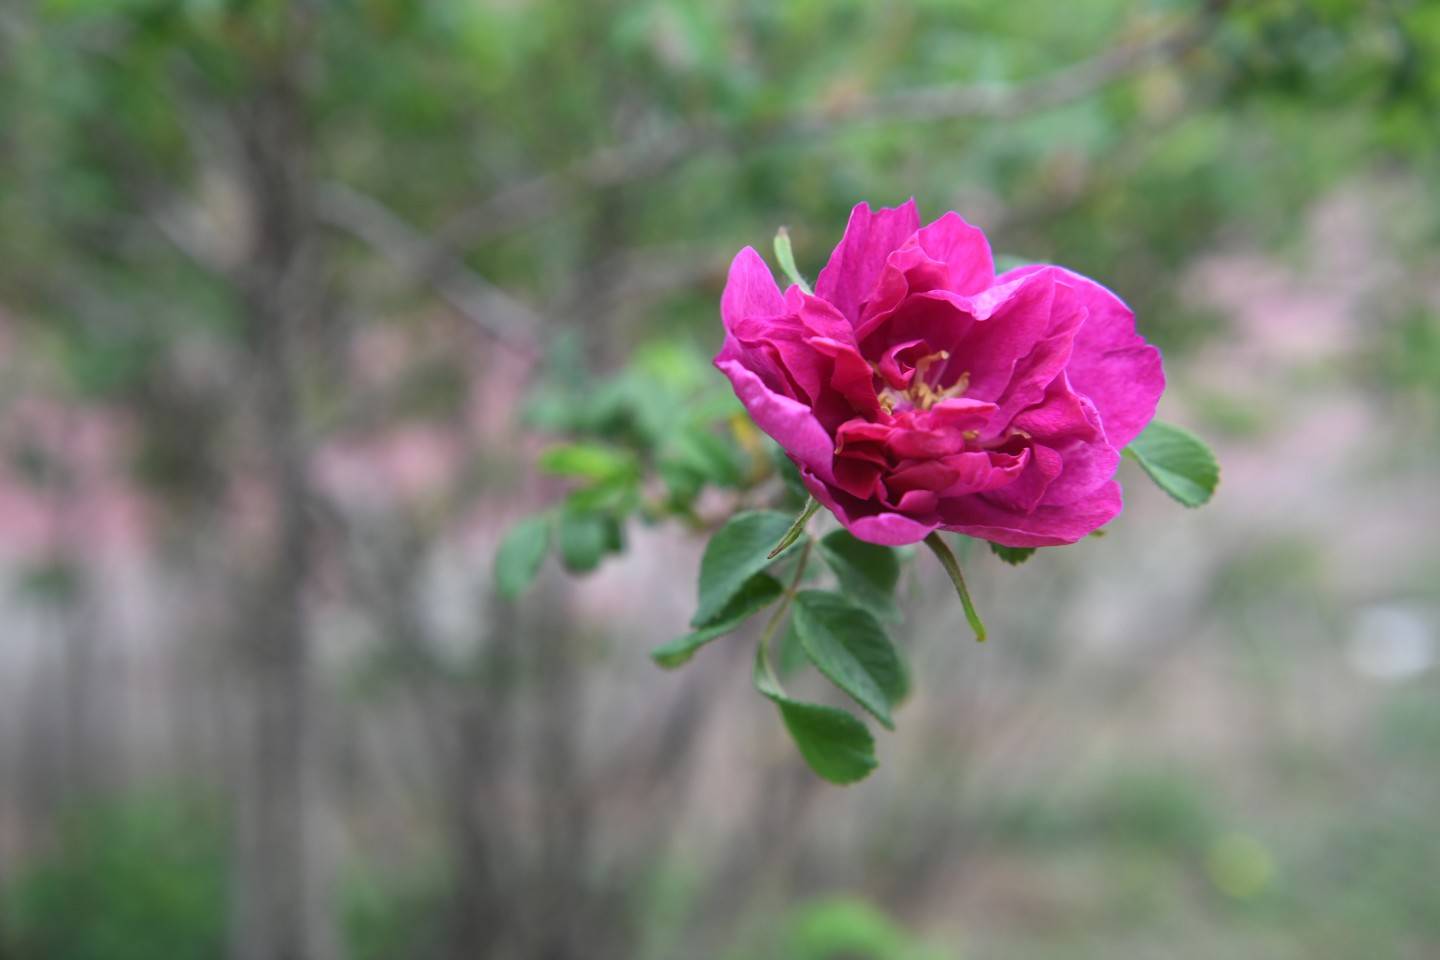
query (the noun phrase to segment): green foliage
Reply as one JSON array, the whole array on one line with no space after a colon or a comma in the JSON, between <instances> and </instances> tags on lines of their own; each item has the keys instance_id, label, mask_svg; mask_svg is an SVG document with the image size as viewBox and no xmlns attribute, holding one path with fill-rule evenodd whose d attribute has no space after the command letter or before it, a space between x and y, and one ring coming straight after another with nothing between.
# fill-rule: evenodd
<instances>
[{"instance_id":1,"label":"green foliage","mask_svg":"<svg viewBox=\"0 0 1440 960\"><path fill-rule=\"evenodd\" d=\"M901 617L893 596L902 570L900 560L895 548L867 543L856 538L846 530L840 529L827 534L818 543L820 555L835 574L846 599L883 621L896 622Z\"/></svg>"},{"instance_id":2,"label":"green foliage","mask_svg":"<svg viewBox=\"0 0 1440 960\"><path fill-rule=\"evenodd\" d=\"M778 694L770 696L779 709L785 725L805 761L817 775L832 783L844 785L864 779L878 764L875 758L873 737L861 722L846 711L827 706L796 701Z\"/></svg>"},{"instance_id":3,"label":"green foliage","mask_svg":"<svg viewBox=\"0 0 1440 960\"><path fill-rule=\"evenodd\" d=\"M854 699L886 727L893 729L891 709L903 699L908 687L906 672L898 652L874 617L837 594L808 589L797 594L794 601L794 622L797 634L808 657L823 674Z\"/></svg>"},{"instance_id":4,"label":"green foliage","mask_svg":"<svg viewBox=\"0 0 1440 960\"><path fill-rule=\"evenodd\" d=\"M702 557L699 579L699 604L690 625L702 627L714 620L751 577L774 562L766 556L791 527L791 518L775 511L751 511L736 514L711 538Z\"/></svg>"},{"instance_id":5,"label":"green foliage","mask_svg":"<svg viewBox=\"0 0 1440 960\"><path fill-rule=\"evenodd\" d=\"M606 553L619 552L624 544L618 519L610 515L567 508L561 511L558 521L557 537L561 560L566 569L573 573L585 573L594 570Z\"/></svg>"},{"instance_id":6,"label":"green foliage","mask_svg":"<svg viewBox=\"0 0 1440 960\"><path fill-rule=\"evenodd\" d=\"M513 599L523 593L539 572L550 544L551 522L547 516L531 516L520 521L513 526L502 541L495 558L494 575L497 588L503 596Z\"/></svg>"},{"instance_id":7,"label":"green foliage","mask_svg":"<svg viewBox=\"0 0 1440 960\"><path fill-rule=\"evenodd\" d=\"M62 960L207 960L225 954L227 872L224 835L209 815L170 798L152 797L73 810L62 817L55 849L14 876L4 897L9 906L6 923L20 956Z\"/></svg>"},{"instance_id":8,"label":"green foliage","mask_svg":"<svg viewBox=\"0 0 1440 960\"><path fill-rule=\"evenodd\" d=\"M1188 507L1199 507L1210 499L1219 482L1219 466L1213 454L1199 438L1182 428L1159 421L1154 421L1126 448L1125 453L1139 464L1157 485L1179 503Z\"/></svg>"},{"instance_id":9,"label":"green foliage","mask_svg":"<svg viewBox=\"0 0 1440 960\"><path fill-rule=\"evenodd\" d=\"M781 938L783 946L775 954L790 960L835 960L842 957L854 960L944 960L952 955L940 948L924 944L871 903L855 897L836 896L804 904L793 910L785 923Z\"/></svg>"},{"instance_id":10,"label":"green foliage","mask_svg":"<svg viewBox=\"0 0 1440 960\"><path fill-rule=\"evenodd\" d=\"M1017 566L1025 562L1035 553L1038 548L1030 547L1021 548L1011 547L991 542L989 544L992 552L1004 562L1012 566Z\"/></svg>"},{"instance_id":11,"label":"green foliage","mask_svg":"<svg viewBox=\"0 0 1440 960\"><path fill-rule=\"evenodd\" d=\"M666 668L678 667L688 661L700 647L719 637L732 632L751 616L779 598L783 591L781 584L773 577L764 573L757 573L749 579L716 616L705 626L652 651L650 656L659 665Z\"/></svg>"},{"instance_id":12,"label":"green foliage","mask_svg":"<svg viewBox=\"0 0 1440 960\"><path fill-rule=\"evenodd\" d=\"M843 785L864 779L878 764L874 755L874 739L863 723L845 710L818 704L797 701L786 695L770 673L761 646L754 675L756 689L776 704L786 727L805 761L817 775L832 783Z\"/></svg>"},{"instance_id":13,"label":"green foliage","mask_svg":"<svg viewBox=\"0 0 1440 960\"><path fill-rule=\"evenodd\" d=\"M444 873L432 867L421 871L399 870L389 863L358 863L348 865L341 878L340 891L341 925L347 949L343 955L346 960L391 960L398 957L433 956L445 941L447 930L436 918L443 916L454 896Z\"/></svg>"},{"instance_id":14,"label":"green foliage","mask_svg":"<svg viewBox=\"0 0 1440 960\"><path fill-rule=\"evenodd\" d=\"M576 477L601 482L632 476L638 473L638 464L633 454L621 449L594 443L571 443L552 447L543 452L537 460L537 466L543 471L562 476Z\"/></svg>"}]
</instances>

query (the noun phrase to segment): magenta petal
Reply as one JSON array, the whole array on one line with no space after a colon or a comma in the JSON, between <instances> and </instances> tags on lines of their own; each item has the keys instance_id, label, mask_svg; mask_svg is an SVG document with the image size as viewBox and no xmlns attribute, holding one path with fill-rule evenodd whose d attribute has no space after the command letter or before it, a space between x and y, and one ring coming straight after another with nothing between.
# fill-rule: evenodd
<instances>
[{"instance_id":1,"label":"magenta petal","mask_svg":"<svg viewBox=\"0 0 1440 960\"><path fill-rule=\"evenodd\" d=\"M887 511L869 515L852 513L846 506L846 501L854 504L854 500L828 487L817 476L801 468L801 478L807 488L820 503L829 509L848 530L859 539L882 545L901 546L918 542L935 529L939 522L933 520L925 521Z\"/></svg>"},{"instance_id":2,"label":"magenta petal","mask_svg":"<svg viewBox=\"0 0 1440 960\"><path fill-rule=\"evenodd\" d=\"M951 487L941 492L944 498L956 498L1002 488L1016 480L1027 467L1031 454L1028 448L1017 455L989 452L975 452L960 454L946 458L946 463L957 472L958 477Z\"/></svg>"},{"instance_id":3,"label":"magenta petal","mask_svg":"<svg viewBox=\"0 0 1440 960\"><path fill-rule=\"evenodd\" d=\"M1042 506L1065 506L1090 496L1092 492L1113 478L1121 458L1120 453L1106 443L1083 443L1077 442L1057 450L1063 460L1063 470L1048 487L1041 502Z\"/></svg>"},{"instance_id":4,"label":"magenta petal","mask_svg":"<svg viewBox=\"0 0 1440 960\"><path fill-rule=\"evenodd\" d=\"M1089 314L1076 335L1067 371L1074 389L1094 400L1110 443L1121 450L1149 424L1166 383L1160 353L1136 333L1134 314L1111 290L1090 279L1061 268L1051 268L1061 272L1064 284L1073 288ZM1043 268L1029 266L1006 272L999 281L1006 282Z\"/></svg>"},{"instance_id":5,"label":"magenta petal","mask_svg":"<svg viewBox=\"0 0 1440 960\"><path fill-rule=\"evenodd\" d=\"M861 517L848 524L848 529L858 539L879 545L900 546L916 543L922 540L938 526L934 522L927 523L894 512L883 512L876 515Z\"/></svg>"},{"instance_id":6,"label":"magenta petal","mask_svg":"<svg viewBox=\"0 0 1440 960\"><path fill-rule=\"evenodd\" d=\"M1050 383L1043 402L1019 413L1010 421L1010 428L1042 441L1079 440L1090 442L1102 440L1104 436L1093 404L1070 389L1067 376L1063 373Z\"/></svg>"},{"instance_id":7,"label":"magenta petal","mask_svg":"<svg viewBox=\"0 0 1440 960\"><path fill-rule=\"evenodd\" d=\"M879 373L890 387L902 391L908 389L914 376L914 362L927 351L923 340L914 339L895 344L887 349L879 360L877 367Z\"/></svg>"},{"instance_id":8,"label":"magenta petal","mask_svg":"<svg viewBox=\"0 0 1440 960\"><path fill-rule=\"evenodd\" d=\"M971 295L989 288L995 281L994 265L990 246L983 232L952 211L917 231L918 244L930 258L946 264L946 288L957 293Z\"/></svg>"},{"instance_id":9,"label":"magenta petal","mask_svg":"<svg viewBox=\"0 0 1440 960\"><path fill-rule=\"evenodd\" d=\"M727 330L732 331L742 318L773 317L788 313L785 302L769 268L753 248L747 246L738 253L732 261L721 301L721 316Z\"/></svg>"},{"instance_id":10,"label":"magenta petal","mask_svg":"<svg viewBox=\"0 0 1440 960\"><path fill-rule=\"evenodd\" d=\"M874 373L869 365L850 344L821 337L813 337L808 340L808 345L814 353L829 358L832 362L829 387L843 397L852 412L874 416L880 412L879 401L874 389Z\"/></svg>"},{"instance_id":11,"label":"magenta petal","mask_svg":"<svg viewBox=\"0 0 1440 960\"><path fill-rule=\"evenodd\" d=\"M927 515L933 513L939 502L938 494L930 490L915 489L907 492L901 496L896 506L897 510L903 514L913 516L918 514Z\"/></svg>"},{"instance_id":12,"label":"magenta petal","mask_svg":"<svg viewBox=\"0 0 1440 960\"><path fill-rule=\"evenodd\" d=\"M1029 514L1018 514L991 503L982 495L942 501L939 509L944 529L1014 547L1047 546L1061 545L1075 542L1102 526L1119 513L1123 504L1119 484L1112 480L1101 487L1088 499L1064 506L1041 506Z\"/></svg>"},{"instance_id":13,"label":"magenta petal","mask_svg":"<svg viewBox=\"0 0 1440 960\"><path fill-rule=\"evenodd\" d=\"M1065 468L1061 453L1047 446L1037 444L1030 447L1030 456L1024 468L1012 482L989 492L986 498L989 502L1019 514L1030 514L1045 499L1048 489Z\"/></svg>"},{"instance_id":14,"label":"magenta petal","mask_svg":"<svg viewBox=\"0 0 1440 960\"><path fill-rule=\"evenodd\" d=\"M872 211L868 203L857 204L852 210L844 237L817 278L815 289L817 296L835 305L853 324L858 321L861 305L870 295L884 267L888 255L904 243L920 227L914 199L899 206Z\"/></svg>"},{"instance_id":15,"label":"magenta petal","mask_svg":"<svg viewBox=\"0 0 1440 960\"><path fill-rule=\"evenodd\" d=\"M1016 412L1041 400L1049 383L1066 364L1074 332L1085 317L1077 300L1058 289L1054 271L1037 271L1011 283L991 289L973 300L977 320L949 363L952 372L958 363L970 376L969 396L993 400L1002 407L994 426L1003 427Z\"/></svg>"},{"instance_id":16,"label":"magenta petal","mask_svg":"<svg viewBox=\"0 0 1440 960\"><path fill-rule=\"evenodd\" d=\"M799 464L807 468L827 482L833 482L833 442L808 407L797 401L773 392L751 371L738 360L727 358L723 355L716 360L716 365L730 380L738 397L757 426L771 437Z\"/></svg>"}]
</instances>

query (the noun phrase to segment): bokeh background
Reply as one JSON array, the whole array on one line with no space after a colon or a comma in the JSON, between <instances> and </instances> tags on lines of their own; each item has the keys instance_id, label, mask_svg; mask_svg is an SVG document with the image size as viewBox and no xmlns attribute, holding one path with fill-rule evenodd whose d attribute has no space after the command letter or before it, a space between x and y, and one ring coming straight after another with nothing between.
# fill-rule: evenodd
<instances>
[{"instance_id":1,"label":"bokeh background","mask_svg":"<svg viewBox=\"0 0 1440 960\"><path fill-rule=\"evenodd\" d=\"M1415 958L1440 956L1440 674L1434 668L1440 611L1440 5L1426 0L1008 0L311 0L5 0L0 16L0 949L5 960L516 958ZM620 401L642 409L714 402L718 294L732 253L789 224L802 271L814 276L857 200L891 205L913 195L928 217L953 208L986 230L1005 262L1058 261L1120 290L1165 354L1171 384L1161 414L1207 436L1225 469L1213 504L1183 511L1126 463L1127 509L1104 537L1008 568L980 549L965 561L993 640L974 645L947 584L923 561L906 574L903 642L917 681L869 781L841 790L810 775L748 677L753 632L719 641L677 674L656 670L646 652L685 629L705 521L629 525L625 550L582 578L549 562L531 593L512 604L492 589L492 553L507 527L569 489L534 469L537 453Z\"/></svg>"}]
</instances>

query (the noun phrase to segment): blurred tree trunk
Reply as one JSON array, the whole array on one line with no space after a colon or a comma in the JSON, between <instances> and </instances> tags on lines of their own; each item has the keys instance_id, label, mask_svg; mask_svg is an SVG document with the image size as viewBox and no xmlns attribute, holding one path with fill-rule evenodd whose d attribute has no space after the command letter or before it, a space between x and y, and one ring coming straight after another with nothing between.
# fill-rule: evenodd
<instances>
[{"instance_id":1,"label":"blurred tree trunk","mask_svg":"<svg viewBox=\"0 0 1440 960\"><path fill-rule=\"evenodd\" d=\"M449 777L449 829L454 856L447 957L458 960L487 956L508 945L513 952L524 900L514 894L523 887L523 879L514 875L517 865L507 848L515 839L505 835L500 787L512 766L514 707L518 665L518 620L515 604L492 593L485 609L489 623L479 665L477 686L463 688L454 707L456 749Z\"/></svg>"},{"instance_id":2,"label":"blurred tree trunk","mask_svg":"<svg viewBox=\"0 0 1440 960\"><path fill-rule=\"evenodd\" d=\"M236 113L254 242L242 287L252 368L253 425L258 433L259 469L273 509L271 533L249 609L239 611L239 647L246 653L252 721L237 797L236 903L231 948L236 960L321 960L336 953L331 913L306 826L313 730L309 692L309 648L304 609L305 586L312 566L308 487L298 399L304 347L303 327L321 301L308 202L308 138L294 52L286 50L258 68L254 92Z\"/></svg>"}]
</instances>

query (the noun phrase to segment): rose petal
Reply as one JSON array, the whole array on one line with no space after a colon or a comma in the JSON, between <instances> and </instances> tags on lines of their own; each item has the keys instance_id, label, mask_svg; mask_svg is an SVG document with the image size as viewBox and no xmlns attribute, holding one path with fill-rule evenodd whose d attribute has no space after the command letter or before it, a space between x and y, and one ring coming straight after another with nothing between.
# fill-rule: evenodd
<instances>
[{"instance_id":1,"label":"rose petal","mask_svg":"<svg viewBox=\"0 0 1440 960\"><path fill-rule=\"evenodd\" d=\"M1061 273L1065 284L1073 288L1089 314L1076 335L1067 371L1074 388L1094 401L1111 444L1120 450L1135 438L1150 421L1166 384L1160 352L1136 333L1134 313L1109 289L1090 279L1061 268L1051 268ZM1029 266L1007 272L999 278L1002 283L1042 268Z\"/></svg>"},{"instance_id":2,"label":"rose petal","mask_svg":"<svg viewBox=\"0 0 1440 960\"><path fill-rule=\"evenodd\" d=\"M990 246L983 232L967 222L955 212L948 213L917 231L918 245L933 259L946 265L946 289L961 294L974 294L989 288L995 281L994 265Z\"/></svg>"},{"instance_id":3,"label":"rose petal","mask_svg":"<svg viewBox=\"0 0 1440 960\"><path fill-rule=\"evenodd\" d=\"M919 542L938 526L938 520L932 517L923 519L903 515L889 511L866 513L864 509L870 506L828 486L812 473L801 468L801 478L807 488L816 499L830 510L853 535L864 541L889 546L900 546Z\"/></svg>"},{"instance_id":4,"label":"rose petal","mask_svg":"<svg viewBox=\"0 0 1440 960\"><path fill-rule=\"evenodd\" d=\"M889 254L903 244L920 226L913 198L900 206L872 211L868 203L857 204L852 210L844 237L817 278L815 289L817 296L831 303L854 324L858 322L861 305L872 293Z\"/></svg>"},{"instance_id":5,"label":"rose petal","mask_svg":"<svg viewBox=\"0 0 1440 960\"><path fill-rule=\"evenodd\" d=\"M727 330L733 330L736 323L743 318L778 316L788 313L785 301L768 267L754 248L746 246L732 261L721 301L721 316Z\"/></svg>"},{"instance_id":6,"label":"rose petal","mask_svg":"<svg viewBox=\"0 0 1440 960\"><path fill-rule=\"evenodd\" d=\"M988 501L987 494L941 501L938 511L946 529L1013 547L1050 546L1075 542L1102 526L1119 513L1123 505L1119 484L1113 480L1101 486L1090 498L1064 506L1041 506L1028 515L1014 513Z\"/></svg>"},{"instance_id":7,"label":"rose petal","mask_svg":"<svg viewBox=\"0 0 1440 960\"><path fill-rule=\"evenodd\" d=\"M736 393L757 426L779 444L800 465L812 471L827 482L833 482L833 442L807 406L793 399L781 395L768 388L757 375L748 369L738 359L728 359L721 356L715 365L730 379Z\"/></svg>"}]
</instances>

